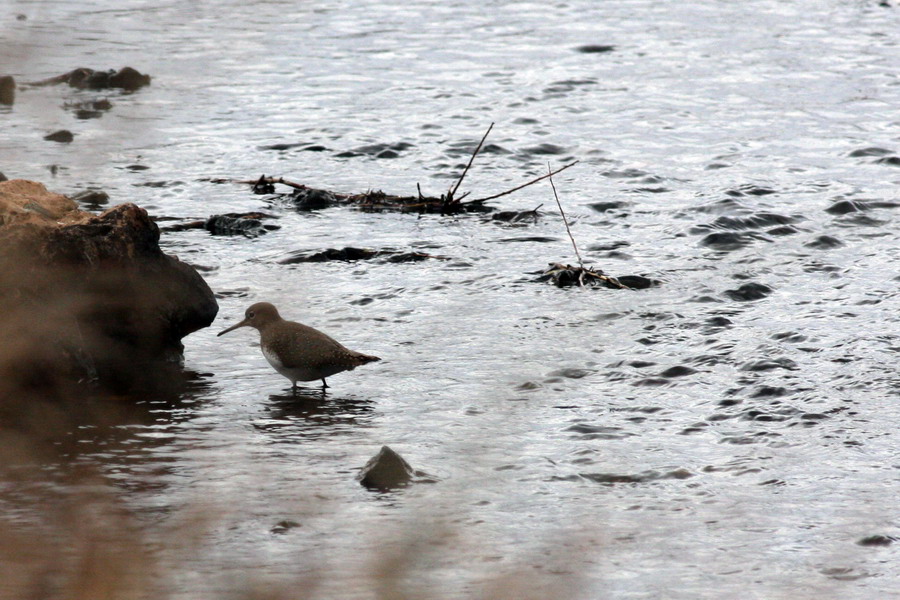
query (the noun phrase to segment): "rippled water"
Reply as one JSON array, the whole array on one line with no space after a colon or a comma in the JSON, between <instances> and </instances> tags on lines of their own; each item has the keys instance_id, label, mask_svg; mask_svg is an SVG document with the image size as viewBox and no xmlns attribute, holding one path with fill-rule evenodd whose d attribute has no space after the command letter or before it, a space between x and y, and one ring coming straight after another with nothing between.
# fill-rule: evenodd
<instances>
[{"instance_id":1,"label":"rippled water","mask_svg":"<svg viewBox=\"0 0 900 600\"><path fill-rule=\"evenodd\" d=\"M174 597L224 594L242 578L279 582L324 571L345 596L373 597L354 583L382 551L413 548L420 583L451 597L505 573L545 576L577 597L658 598L884 597L900 588L891 536L900 536L896 519L900 246L896 222L900 176L900 7L868 0L620 2L348 2L81 2L13 1L3 23L4 71L27 83L83 66L104 69L130 65L153 76L153 85L128 96L51 87L19 90L14 107L3 108L2 171L68 193L100 186L117 202L134 201L158 217L194 218L259 209L278 217L279 230L256 238L214 236L201 230L163 234L164 249L199 267L220 300L219 321L185 340L185 367L200 374L181 402L102 437L84 427L82 463L100 471L153 536L203 511L216 513L195 552L170 552ZM614 275L643 274L662 283L642 291L560 289L534 280L548 262L576 260L547 184L538 184L493 202L500 209L529 210L543 203L537 223L503 224L478 215L371 214L344 207L300 213L281 200L209 178L253 179L263 172L334 191L440 194L455 180L489 123L497 124L461 188L479 196L506 190L576 158L580 163L554 179L585 261ZM383 361L333 378L327 397L289 397L289 383L269 368L250 329L214 337L261 299ZM387 495L368 492L355 481L357 470L385 444L438 481ZM378 261L281 264L290 255L346 246L422 251L446 258L400 264ZM63 105L103 96L114 105L99 118L81 119ZM44 142L42 136L62 127L76 134L72 144Z\"/></svg>"}]
</instances>

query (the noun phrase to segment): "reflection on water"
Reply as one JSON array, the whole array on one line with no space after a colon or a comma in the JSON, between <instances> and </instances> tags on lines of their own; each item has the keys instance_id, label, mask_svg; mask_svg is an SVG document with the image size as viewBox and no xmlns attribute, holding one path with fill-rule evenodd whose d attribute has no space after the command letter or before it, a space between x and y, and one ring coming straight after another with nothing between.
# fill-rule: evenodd
<instances>
[{"instance_id":1,"label":"reflection on water","mask_svg":"<svg viewBox=\"0 0 900 600\"><path fill-rule=\"evenodd\" d=\"M268 432L282 441L297 443L304 439L313 439L323 436L348 435L358 428L370 426L375 403L371 400L334 396L324 391L307 391L303 388L299 388L298 394L270 395L264 410L266 417L255 421L253 426L259 430Z\"/></svg>"},{"instance_id":2,"label":"reflection on water","mask_svg":"<svg viewBox=\"0 0 900 600\"><path fill-rule=\"evenodd\" d=\"M69 4L18 0L2 28L13 48L2 68L24 83L85 67L104 69L131 65L154 79L132 95L55 87L17 89L14 105L1 107L4 175L36 179L65 194L101 187L115 204L131 200L174 222L266 209L281 228L251 239L191 229L163 233L163 247L201 269L228 316L257 301L271 301L299 320L385 359L375 367L329 378L330 389L290 395L255 347L202 331L185 339L187 382L171 394L100 407L97 400L32 412L37 439L3 430L0 533L76 541L90 509L123 517L98 534L152 548L173 597L223 596L237 589L222 572L257 574L263 588L337 571L354 574L320 583L321 597L370 597L379 580L387 597L400 572L454 597L524 571L580 597L772 597L802 588L814 597L886 598L900 583L885 554L900 535L892 518L896 455L898 314L896 72L900 10L880 2L572 2L556 5L498 2L317 3L290 7L268 2ZM534 185L491 203L512 215L542 207L540 216L505 224L485 217L370 213L339 207L309 212L213 179L254 179L263 173L342 193L442 194L454 183L490 121L497 123L460 189L477 197L508 189L576 158L581 162L553 179L587 267L650 277L662 285L640 291L561 289L534 281L548 263L576 261L548 185ZM355 481L359 469L386 444L439 482L385 495L370 494ZM343 247L425 251L442 259L404 262L350 260L283 264L285 257ZM33 584L11 576L49 570L37 546L0 575L0 596ZM71 144L44 143L43 136L63 128L76 134ZM200 533L183 538L165 533L196 519ZM74 518L53 520L60 505Z\"/></svg>"}]
</instances>

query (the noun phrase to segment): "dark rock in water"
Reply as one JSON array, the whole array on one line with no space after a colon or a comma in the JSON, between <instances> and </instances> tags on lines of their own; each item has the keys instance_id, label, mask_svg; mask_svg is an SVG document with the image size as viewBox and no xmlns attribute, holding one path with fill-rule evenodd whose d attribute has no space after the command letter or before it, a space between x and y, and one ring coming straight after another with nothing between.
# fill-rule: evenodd
<instances>
[{"instance_id":1,"label":"dark rock in water","mask_svg":"<svg viewBox=\"0 0 900 600\"><path fill-rule=\"evenodd\" d=\"M631 289L646 289L654 286L659 285L659 281L642 276L634 275L624 275L616 278L620 283Z\"/></svg>"},{"instance_id":2,"label":"dark rock in water","mask_svg":"<svg viewBox=\"0 0 900 600\"><path fill-rule=\"evenodd\" d=\"M615 50L616 46L612 45L604 45L590 44L588 45L583 45L576 48L577 51L583 53L606 53L611 52Z\"/></svg>"},{"instance_id":3,"label":"dark rock in water","mask_svg":"<svg viewBox=\"0 0 900 600\"><path fill-rule=\"evenodd\" d=\"M262 220L274 218L270 215L256 212L248 213L231 213L213 216L207 219L204 224L205 229L215 235L243 235L247 237L256 237L270 231L280 229L280 226L272 224L264 224Z\"/></svg>"},{"instance_id":4,"label":"dark rock in water","mask_svg":"<svg viewBox=\"0 0 900 600\"><path fill-rule=\"evenodd\" d=\"M291 264L313 262L344 261L366 260L374 257L378 255L378 251L367 249L351 247L346 247L342 249L336 249L332 248L311 254L302 254L282 260L279 264Z\"/></svg>"},{"instance_id":5,"label":"dark rock in water","mask_svg":"<svg viewBox=\"0 0 900 600\"><path fill-rule=\"evenodd\" d=\"M752 282L741 285L738 289L724 291L724 294L733 300L740 301L752 301L764 298L771 294L773 290L771 287L757 283Z\"/></svg>"},{"instance_id":6,"label":"dark rock in water","mask_svg":"<svg viewBox=\"0 0 900 600\"><path fill-rule=\"evenodd\" d=\"M97 215L80 211L71 199L51 193L39 183L15 180L0 183L0 346L0 376L4 389L43 389L49 394L80 380L93 380L118 391L157 389L157 385L170 385L169 365L180 358L182 337L211 324L219 309L213 293L195 269L160 250L158 228L144 210L132 204L120 205Z\"/></svg>"},{"instance_id":7,"label":"dark rock in water","mask_svg":"<svg viewBox=\"0 0 900 600\"><path fill-rule=\"evenodd\" d=\"M59 130L45 136L44 135L44 140L62 143L71 143L74 139L74 135L71 131L67 130Z\"/></svg>"},{"instance_id":8,"label":"dark rock in water","mask_svg":"<svg viewBox=\"0 0 900 600\"><path fill-rule=\"evenodd\" d=\"M8 179L1 171L0 174L0 182L7 181Z\"/></svg>"},{"instance_id":9,"label":"dark rock in water","mask_svg":"<svg viewBox=\"0 0 900 600\"><path fill-rule=\"evenodd\" d=\"M69 197L74 201L92 210L95 210L109 202L109 196L105 191L94 189L88 189L73 195Z\"/></svg>"},{"instance_id":10,"label":"dark rock in water","mask_svg":"<svg viewBox=\"0 0 900 600\"><path fill-rule=\"evenodd\" d=\"M8 75L4 76L0 76L0 104L7 105L11 105L14 103L15 97L16 86L14 78L11 76Z\"/></svg>"},{"instance_id":11,"label":"dark rock in water","mask_svg":"<svg viewBox=\"0 0 900 600\"><path fill-rule=\"evenodd\" d=\"M402 253L399 253L388 255L384 262L393 263L399 263L418 262L434 258L441 258L420 252L406 252Z\"/></svg>"},{"instance_id":12,"label":"dark rock in water","mask_svg":"<svg viewBox=\"0 0 900 600\"><path fill-rule=\"evenodd\" d=\"M416 474L411 467L402 457L387 446L383 446L377 455L370 459L360 472L358 479L362 485L372 490L385 491L405 487L411 483Z\"/></svg>"},{"instance_id":13,"label":"dark rock in water","mask_svg":"<svg viewBox=\"0 0 900 600\"><path fill-rule=\"evenodd\" d=\"M369 260L375 258L383 258L385 262L394 263L417 262L429 259L442 259L447 257L432 255L420 252L400 252L388 249L376 250L352 247L346 247L341 249L330 248L320 252L310 253L301 252L280 261L279 264L292 264L314 262L345 261Z\"/></svg>"},{"instance_id":14,"label":"dark rock in water","mask_svg":"<svg viewBox=\"0 0 900 600\"><path fill-rule=\"evenodd\" d=\"M879 546L888 546L892 544L896 541L900 540L900 537L878 534L865 537L857 541L857 544L861 546L868 546L872 547Z\"/></svg>"},{"instance_id":15,"label":"dark rock in water","mask_svg":"<svg viewBox=\"0 0 900 600\"><path fill-rule=\"evenodd\" d=\"M327 208L338 203L337 199L333 193L323 190L307 188L298 189L288 197L289 201L299 210L315 210Z\"/></svg>"},{"instance_id":16,"label":"dark rock in water","mask_svg":"<svg viewBox=\"0 0 900 600\"><path fill-rule=\"evenodd\" d=\"M150 76L141 73L130 67L125 67L120 70L96 71L89 68L78 68L66 73L37 83L36 85L48 85L65 83L74 88L95 90L111 88L118 88L128 91L133 91L150 84L151 80Z\"/></svg>"}]
</instances>

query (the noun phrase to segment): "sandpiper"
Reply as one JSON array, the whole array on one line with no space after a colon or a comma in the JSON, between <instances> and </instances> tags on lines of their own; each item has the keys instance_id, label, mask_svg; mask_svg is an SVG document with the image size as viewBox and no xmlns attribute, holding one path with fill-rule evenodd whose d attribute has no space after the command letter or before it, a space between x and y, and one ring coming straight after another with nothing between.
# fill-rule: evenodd
<instances>
[{"instance_id":1,"label":"sandpiper","mask_svg":"<svg viewBox=\"0 0 900 600\"><path fill-rule=\"evenodd\" d=\"M260 302L249 307L245 313L245 319L217 334L219 336L244 326L256 328L260 333L260 338L262 353L273 368L292 382L292 391L296 392L297 381L313 381L321 378L323 390L328 387L325 378L340 372L351 370L363 364L380 360L379 357L364 354L348 349L329 336L309 326L283 319L279 314L275 306L266 302Z\"/></svg>"}]
</instances>

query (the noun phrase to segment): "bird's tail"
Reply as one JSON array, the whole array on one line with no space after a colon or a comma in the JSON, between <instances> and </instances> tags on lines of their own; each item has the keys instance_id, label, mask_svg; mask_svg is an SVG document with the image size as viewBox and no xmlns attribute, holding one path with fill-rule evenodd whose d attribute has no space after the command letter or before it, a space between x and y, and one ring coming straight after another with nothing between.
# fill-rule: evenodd
<instances>
[{"instance_id":1,"label":"bird's tail","mask_svg":"<svg viewBox=\"0 0 900 600\"><path fill-rule=\"evenodd\" d=\"M356 358L359 365L367 364L367 363L379 361L382 359L376 356L363 354L358 352L355 358Z\"/></svg>"}]
</instances>

